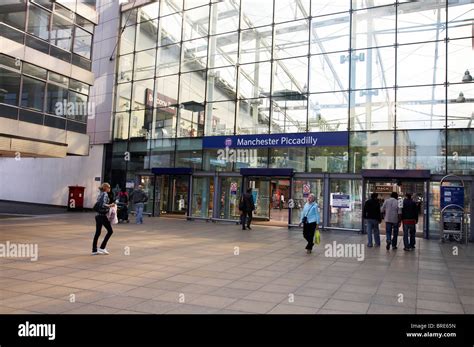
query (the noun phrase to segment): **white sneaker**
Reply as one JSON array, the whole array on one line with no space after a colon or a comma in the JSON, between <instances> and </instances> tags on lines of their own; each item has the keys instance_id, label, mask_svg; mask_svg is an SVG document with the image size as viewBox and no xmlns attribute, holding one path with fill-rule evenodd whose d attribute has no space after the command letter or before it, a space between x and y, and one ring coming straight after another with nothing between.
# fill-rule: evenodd
<instances>
[{"instance_id":1,"label":"white sneaker","mask_svg":"<svg viewBox=\"0 0 474 347\"><path fill-rule=\"evenodd\" d=\"M99 248L98 251L99 254L109 255L110 253L106 250L108 249L103 249Z\"/></svg>"},{"instance_id":2,"label":"white sneaker","mask_svg":"<svg viewBox=\"0 0 474 347\"><path fill-rule=\"evenodd\" d=\"M97 250L96 252L92 252L91 254L92 256L97 255L99 255L99 253Z\"/></svg>"}]
</instances>

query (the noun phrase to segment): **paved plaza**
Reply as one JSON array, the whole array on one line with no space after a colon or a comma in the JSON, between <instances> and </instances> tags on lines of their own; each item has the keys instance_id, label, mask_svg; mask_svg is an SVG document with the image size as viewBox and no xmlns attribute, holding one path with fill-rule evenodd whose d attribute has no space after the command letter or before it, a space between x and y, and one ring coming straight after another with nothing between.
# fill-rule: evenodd
<instances>
[{"instance_id":1,"label":"paved plaza","mask_svg":"<svg viewBox=\"0 0 474 347\"><path fill-rule=\"evenodd\" d=\"M38 244L39 260L0 258L0 313L103 314L107 313L178 314L238 314L242 313L265 314L281 314L392 313L396 314L425 313L474 313L474 245L442 244L435 240L417 239L417 249L412 252L404 252L401 237L398 250L386 251L385 247L364 249L364 261L359 261L353 257L328 257L325 253L325 244L366 244L366 235L343 231L324 231L320 245L315 247L313 254L307 255L301 230L255 225L251 231L242 231L237 225L170 218L146 218L143 225L129 224L116 225L108 246L111 255L90 256L91 244L95 226L93 213L67 213L24 218L5 218L0 220L0 243ZM458 246L458 252L453 252L453 246Z\"/></svg>"}]
</instances>

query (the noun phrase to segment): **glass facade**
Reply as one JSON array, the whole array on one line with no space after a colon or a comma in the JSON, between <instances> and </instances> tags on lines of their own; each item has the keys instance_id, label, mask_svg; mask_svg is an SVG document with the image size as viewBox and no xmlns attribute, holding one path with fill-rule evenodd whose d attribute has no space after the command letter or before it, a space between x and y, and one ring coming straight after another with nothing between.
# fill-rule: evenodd
<instances>
[{"instance_id":1,"label":"glass facade","mask_svg":"<svg viewBox=\"0 0 474 347\"><path fill-rule=\"evenodd\" d=\"M131 162L112 164L113 176L121 180L133 174L132 167L146 171L159 165L167 167L187 167L206 172L238 172L241 167L270 168L291 168L298 173L332 175L324 194L328 199L333 193L350 194L351 208L333 211L328 206L326 226L360 228L363 183L359 176L362 170L372 169L407 170L429 170L432 175L454 174L473 175L474 117L474 85L469 71L474 72L474 53L472 25L474 2L469 0L390 1L266 0L257 1L243 0L221 1L161 0L123 13L117 72L116 105L114 119L114 152L119 157L124 149L130 152L134 144L142 142L139 156L131 155ZM225 162L219 156L219 151L203 148L198 139L214 136L316 132L348 132L348 144L343 146L258 148L253 163ZM229 192L217 191L224 185L216 181L213 215L232 220L232 204L214 204ZM360 179L339 181L338 174L351 174ZM208 214L211 208L194 210L197 203L192 198L193 213ZM190 139L196 139L192 148L184 149Z\"/></svg>"}]
</instances>

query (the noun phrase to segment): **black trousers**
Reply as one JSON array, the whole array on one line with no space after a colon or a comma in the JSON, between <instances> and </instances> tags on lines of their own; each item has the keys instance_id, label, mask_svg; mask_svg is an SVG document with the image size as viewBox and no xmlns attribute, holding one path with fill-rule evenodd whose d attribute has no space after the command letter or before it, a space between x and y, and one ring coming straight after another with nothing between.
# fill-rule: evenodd
<instances>
[{"instance_id":1,"label":"black trousers","mask_svg":"<svg viewBox=\"0 0 474 347\"><path fill-rule=\"evenodd\" d=\"M312 250L312 249L314 245L314 237L317 223L315 222L311 223L309 223L303 224L303 235L305 239L308 243L306 247L307 250Z\"/></svg>"},{"instance_id":2,"label":"black trousers","mask_svg":"<svg viewBox=\"0 0 474 347\"><path fill-rule=\"evenodd\" d=\"M97 248L98 240L101 234L102 226L107 230L107 233L101 245L100 249L105 249L108 241L111 236L112 236L113 232L111 224L106 215L101 215L99 214L95 216L96 226L96 230L95 235L93 241L92 251L97 253Z\"/></svg>"},{"instance_id":3,"label":"black trousers","mask_svg":"<svg viewBox=\"0 0 474 347\"><path fill-rule=\"evenodd\" d=\"M243 211L241 215L241 222L243 230L246 226L249 228L252 220L252 211Z\"/></svg>"}]
</instances>

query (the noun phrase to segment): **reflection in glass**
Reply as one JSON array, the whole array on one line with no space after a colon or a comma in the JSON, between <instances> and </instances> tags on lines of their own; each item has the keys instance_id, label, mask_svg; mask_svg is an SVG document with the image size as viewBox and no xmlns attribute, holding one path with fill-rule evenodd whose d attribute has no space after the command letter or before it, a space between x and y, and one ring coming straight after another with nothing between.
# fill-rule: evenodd
<instances>
[{"instance_id":1,"label":"reflection in glass","mask_svg":"<svg viewBox=\"0 0 474 347\"><path fill-rule=\"evenodd\" d=\"M308 147L307 158L308 172L313 173L343 173L347 172L348 162L348 148L345 146L332 146L328 147Z\"/></svg>"},{"instance_id":2,"label":"reflection in glass","mask_svg":"<svg viewBox=\"0 0 474 347\"><path fill-rule=\"evenodd\" d=\"M308 130L312 132L319 131L343 131L347 129L348 125L348 92L336 92L332 93L313 94L309 96L308 126Z\"/></svg>"},{"instance_id":3,"label":"reflection in glass","mask_svg":"<svg viewBox=\"0 0 474 347\"><path fill-rule=\"evenodd\" d=\"M352 49L361 49L369 47L386 46L393 46L395 43L395 22L396 24L395 10L395 6L387 6L383 7L377 7L368 9L358 10L353 13L352 40Z\"/></svg>"},{"instance_id":4,"label":"reflection in glass","mask_svg":"<svg viewBox=\"0 0 474 347\"><path fill-rule=\"evenodd\" d=\"M230 101L226 102L206 103L206 117L205 132L205 136L226 135L231 135L234 133L235 113L235 101Z\"/></svg>"},{"instance_id":5,"label":"reflection in glass","mask_svg":"<svg viewBox=\"0 0 474 347\"><path fill-rule=\"evenodd\" d=\"M350 31L350 18L349 13L342 13L334 15L319 18L313 18L311 24L311 39L310 43L311 49L311 54L322 54L337 51L347 51L349 47Z\"/></svg>"},{"instance_id":6,"label":"reflection in glass","mask_svg":"<svg viewBox=\"0 0 474 347\"><path fill-rule=\"evenodd\" d=\"M349 159L349 172L358 173L362 169L394 169L394 135L393 131L371 131L369 132L356 132L350 134Z\"/></svg>"},{"instance_id":7,"label":"reflection in glass","mask_svg":"<svg viewBox=\"0 0 474 347\"><path fill-rule=\"evenodd\" d=\"M329 226L341 228L347 228L360 230L362 226L361 224L362 220L362 180L347 180L331 179L330 184L330 219ZM335 199L333 195L344 195L343 199ZM340 200L347 201L347 204L341 204Z\"/></svg>"},{"instance_id":8,"label":"reflection in glass","mask_svg":"<svg viewBox=\"0 0 474 347\"><path fill-rule=\"evenodd\" d=\"M158 55L156 65L156 76L163 76L167 75L176 74L179 72L179 65L180 59L181 45L177 44L178 45L172 45L158 48Z\"/></svg>"},{"instance_id":9,"label":"reflection in glass","mask_svg":"<svg viewBox=\"0 0 474 347\"><path fill-rule=\"evenodd\" d=\"M270 148L270 160L269 167L274 168L293 168L297 172L305 172L305 161L306 149L303 147L299 147L293 148L287 147L289 148Z\"/></svg>"},{"instance_id":10,"label":"reflection in glass","mask_svg":"<svg viewBox=\"0 0 474 347\"><path fill-rule=\"evenodd\" d=\"M448 130L448 145L447 149L448 159L448 173L468 175L474 175L474 129L457 129L455 130Z\"/></svg>"},{"instance_id":11,"label":"reflection in glass","mask_svg":"<svg viewBox=\"0 0 474 347\"><path fill-rule=\"evenodd\" d=\"M349 63L341 64L341 62L344 58L347 62L347 57L345 53L334 53L332 54L311 56L310 63L310 76L309 93L347 90L349 87Z\"/></svg>"},{"instance_id":12,"label":"reflection in glass","mask_svg":"<svg viewBox=\"0 0 474 347\"><path fill-rule=\"evenodd\" d=\"M314 194L316 198L316 202L318 205L321 219L320 222L322 225L324 216L322 212L324 207L323 192L323 181L320 179L297 179L293 181L293 187L292 198L295 203L295 207L291 211L291 223L295 225L299 224L301 220L301 214L303 210L304 206L307 201L309 194Z\"/></svg>"},{"instance_id":13,"label":"reflection in glass","mask_svg":"<svg viewBox=\"0 0 474 347\"><path fill-rule=\"evenodd\" d=\"M269 111L270 99L266 98L267 99L245 99L239 101L239 109L237 114L236 129L237 134L267 134L269 131Z\"/></svg>"},{"instance_id":14,"label":"reflection in glass","mask_svg":"<svg viewBox=\"0 0 474 347\"><path fill-rule=\"evenodd\" d=\"M37 6L30 5L29 9L28 22L28 27L27 32L36 36L44 40L48 40L49 36L50 12L44 10Z\"/></svg>"},{"instance_id":15,"label":"reflection in glass","mask_svg":"<svg viewBox=\"0 0 474 347\"><path fill-rule=\"evenodd\" d=\"M291 57L306 56L308 53L309 48L308 41L308 35L309 25L307 20L301 20L299 21L291 22L275 25L274 46L275 46L273 55L274 59L282 59Z\"/></svg>"},{"instance_id":16,"label":"reflection in glass","mask_svg":"<svg viewBox=\"0 0 474 347\"><path fill-rule=\"evenodd\" d=\"M21 106L35 109L43 112L44 105L45 87L46 83L29 77L23 76L22 92L21 97ZM60 110L62 110L63 100L60 100ZM55 106L55 111L57 108Z\"/></svg>"},{"instance_id":17,"label":"reflection in glass","mask_svg":"<svg viewBox=\"0 0 474 347\"><path fill-rule=\"evenodd\" d=\"M139 51L150 49L156 47L157 43L158 23L157 19L137 24L136 46L134 50Z\"/></svg>"},{"instance_id":18,"label":"reflection in glass","mask_svg":"<svg viewBox=\"0 0 474 347\"><path fill-rule=\"evenodd\" d=\"M209 7L210 6L206 5L189 10L185 12L185 19L183 24L184 28L183 37L183 41L190 40L207 36L209 31Z\"/></svg>"},{"instance_id":19,"label":"reflection in glass","mask_svg":"<svg viewBox=\"0 0 474 347\"><path fill-rule=\"evenodd\" d=\"M148 78L152 77L155 70L155 63L156 49L152 49L145 51L139 52L135 54L134 76L134 80L139 80Z\"/></svg>"},{"instance_id":20,"label":"reflection in glass","mask_svg":"<svg viewBox=\"0 0 474 347\"><path fill-rule=\"evenodd\" d=\"M371 90L367 90L355 91L353 94L355 101L354 107L350 109L350 117L351 122L350 127L351 130L386 130L393 129L395 117L394 110L395 100L394 89L373 89Z\"/></svg>"},{"instance_id":21,"label":"reflection in glass","mask_svg":"<svg viewBox=\"0 0 474 347\"><path fill-rule=\"evenodd\" d=\"M214 177L193 177L193 186L192 193L193 193L191 205L191 214L193 217L204 218L211 218L214 207L214 203L213 199L214 193Z\"/></svg>"}]
</instances>

